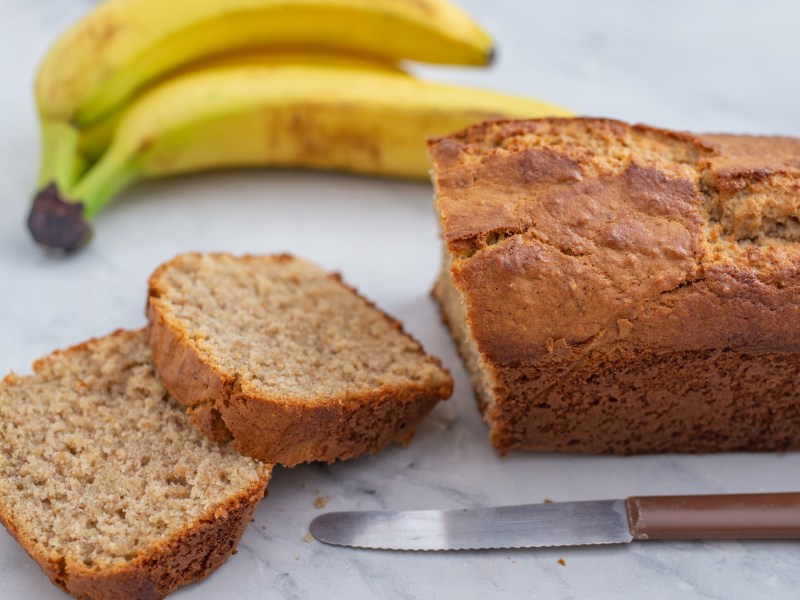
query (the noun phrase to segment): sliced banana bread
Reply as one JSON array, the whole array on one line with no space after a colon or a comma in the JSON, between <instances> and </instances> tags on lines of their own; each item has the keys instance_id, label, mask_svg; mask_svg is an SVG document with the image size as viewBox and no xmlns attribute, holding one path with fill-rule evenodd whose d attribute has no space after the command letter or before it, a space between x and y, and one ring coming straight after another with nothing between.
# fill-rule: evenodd
<instances>
[{"instance_id":1,"label":"sliced banana bread","mask_svg":"<svg viewBox=\"0 0 800 600\"><path fill-rule=\"evenodd\" d=\"M271 468L211 441L194 430L181 407L157 381L144 331L120 332L48 356L35 363L33 376L8 375L0 385L0 520L55 584L80 599L160 599L179 586L207 577L231 555L264 492Z\"/></svg>"},{"instance_id":2,"label":"sliced banana bread","mask_svg":"<svg viewBox=\"0 0 800 600\"><path fill-rule=\"evenodd\" d=\"M493 444L499 449L607 453L760 451L800 449L800 139L686 134L601 119L545 119L486 123L431 142L437 199L446 249L443 271L435 293L471 374Z\"/></svg>"},{"instance_id":3,"label":"sliced banana bread","mask_svg":"<svg viewBox=\"0 0 800 600\"><path fill-rule=\"evenodd\" d=\"M328 274L315 265L287 255L236 257L224 254L183 254L161 266L151 277L147 312L150 322L150 342L159 376L177 399L188 406L191 419L199 429L216 441L232 437L234 448L247 455L288 466L304 462L346 459L378 450L392 442L406 443L437 401L450 396L453 384L449 373L394 321L343 283L338 275Z\"/></svg>"}]
</instances>

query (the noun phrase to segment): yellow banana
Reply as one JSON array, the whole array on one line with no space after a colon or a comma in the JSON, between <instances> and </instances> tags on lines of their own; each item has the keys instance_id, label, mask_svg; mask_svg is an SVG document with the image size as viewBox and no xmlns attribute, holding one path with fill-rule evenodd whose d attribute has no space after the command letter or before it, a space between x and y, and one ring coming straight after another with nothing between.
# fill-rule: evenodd
<instances>
[{"instance_id":1,"label":"yellow banana","mask_svg":"<svg viewBox=\"0 0 800 600\"><path fill-rule=\"evenodd\" d=\"M177 77L210 69L249 66L307 65L328 66L343 68L372 69L408 75L392 60L356 54L322 52L291 48L272 49L254 48L201 59L182 67L173 73L170 77ZM82 130L79 137L78 153L81 158L80 166L96 161L108 146L118 123L127 109L123 106L98 122Z\"/></svg>"},{"instance_id":2,"label":"yellow banana","mask_svg":"<svg viewBox=\"0 0 800 600\"><path fill-rule=\"evenodd\" d=\"M449 64L488 64L493 54L491 39L470 17L449 0L106 0L66 33L51 49L41 66L36 89L40 116L46 121L67 121L81 126L94 122L124 103L146 84L187 63L209 56L256 46L290 46L340 50L398 60L402 59Z\"/></svg>"},{"instance_id":3,"label":"yellow banana","mask_svg":"<svg viewBox=\"0 0 800 600\"><path fill-rule=\"evenodd\" d=\"M205 58L249 48L294 46L300 49L358 53L392 62L403 59L454 64L489 64L493 55L491 39L470 17L449 0L106 0L70 29L51 47L40 68L35 89L42 128L42 159L37 188L52 184L64 192L86 167L78 150L80 130L119 109L142 89L186 65Z\"/></svg>"},{"instance_id":4,"label":"yellow banana","mask_svg":"<svg viewBox=\"0 0 800 600\"><path fill-rule=\"evenodd\" d=\"M429 176L425 136L443 134L489 118L515 117L524 118L571 114L564 109L545 103L482 90L424 82L402 74L352 68L288 65L219 68L190 74L159 84L132 104L119 121L110 147L73 189L67 201L81 205L81 211L69 218L79 218L85 227L70 226L67 230L88 233L88 223L118 192L136 180L214 168L272 165L309 167L421 179ZM78 239L59 242L63 248L76 247Z\"/></svg>"}]
</instances>

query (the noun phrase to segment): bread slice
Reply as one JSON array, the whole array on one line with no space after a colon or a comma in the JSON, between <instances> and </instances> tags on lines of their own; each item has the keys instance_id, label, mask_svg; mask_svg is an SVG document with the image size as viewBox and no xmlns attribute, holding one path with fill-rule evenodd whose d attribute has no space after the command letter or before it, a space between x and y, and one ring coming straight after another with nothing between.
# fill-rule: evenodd
<instances>
[{"instance_id":1,"label":"bread slice","mask_svg":"<svg viewBox=\"0 0 800 600\"><path fill-rule=\"evenodd\" d=\"M512 449L621 454L667 452L768 451L800 448L800 388L797 384L800 357L800 140L790 138L687 134L602 119L545 119L485 123L430 143L445 250L443 271L435 293L472 377L493 444L502 452Z\"/></svg>"},{"instance_id":2,"label":"bread slice","mask_svg":"<svg viewBox=\"0 0 800 600\"><path fill-rule=\"evenodd\" d=\"M144 331L118 332L48 356L35 362L33 376L8 375L0 385L0 520L54 583L77 598L160 599L179 586L207 577L231 555L264 492L271 468L208 440L192 428L181 406L171 398L156 377Z\"/></svg>"},{"instance_id":3,"label":"bread slice","mask_svg":"<svg viewBox=\"0 0 800 600\"><path fill-rule=\"evenodd\" d=\"M344 284L338 275L329 275L315 265L287 255L234 257L226 254L183 254L161 266L151 277L147 312L150 323L150 341L159 375L177 399L188 406L192 422L212 439L233 438L234 448L247 455L288 466L311 461L332 461L374 452L392 442L406 443L436 402L452 394L452 379L438 360L425 354L419 343L404 333L400 325Z\"/></svg>"}]
</instances>

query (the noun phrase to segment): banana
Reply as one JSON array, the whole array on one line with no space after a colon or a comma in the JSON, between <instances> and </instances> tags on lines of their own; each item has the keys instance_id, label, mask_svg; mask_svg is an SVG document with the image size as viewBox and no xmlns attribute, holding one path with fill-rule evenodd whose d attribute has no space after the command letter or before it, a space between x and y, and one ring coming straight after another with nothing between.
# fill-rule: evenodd
<instances>
[{"instance_id":1,"label":"banana","mask_svg":"<svg viewBox=\"0 0 800 600\"><path fill-rule=\"evenodd\" d=\"M330 66L341 68L371 69L396 73L411 77L398 66L396 62L381 58L355 54L322 52L290 48L272 50L260 48L254 48L201 59L179 68L170 77L178 77L211 69L247 66L311 65ZM108 146L119 121L126 110L124 106L80 132L78 146L79 167L85 167L98 159Z\"/></svg>"},{"instance_id":2,"label":"banana","mask_svg":"<svg viewBox=\"0 0 800 600\"><path fill-rule=\"evenodd\" d=\"M488 64L493 58L492 40L469 16L449 0L106 0L70 29L50 49L40 67L36 83L36 95L42 131L42 160L38 180L39 190L53 183L58 190L66 191L87 165L79 153L81 129L111 114L147 86L188 64L209 57L254 47L292 47L362 54L393 62L403 59L451 64Z\"/></svg>"},{"instance_id":3,"label":"banana","mask_svg":"<svg viewBox=\"0 0 800 600\"><path fill-rule=\"evenodd\" d=\"M68 214L72 224L65 228L65 239L55 240L58 247L72 250L89 232L88 222L117 194L136 180L216 168L273 165L330 169L407 178L427 179L429 167L425 142L427 136L444 134L485 119L569 115L567 110L541 102L483 90L424 82L402 74L363 69L320 66L283 65L279 66L247 66L211 69L168 80L145 93L129 107L118 122L111 145L58 206L80 206L80 212ZM31 226L35 238L46 245L47 241ZM46 201L55 202L50 193Z\"/></svg>"},{"instance_id":4,"label":"banana","mask_svg":"<svg viewBox=\"0 0 800 600\"><path fill-rule=\"evenodd\" d=\"M393 61L404 59L434 63L480 65L488 64L494 55L491 39L469 16L449 0L106 0L57 41L46 56L39 71L36 88L39 111L43 120L69 122L81 126L94 122L123 104L148 83L187 63L206 57L256 46L322 48L380 57Z\"/></svg>"}]
</instances>

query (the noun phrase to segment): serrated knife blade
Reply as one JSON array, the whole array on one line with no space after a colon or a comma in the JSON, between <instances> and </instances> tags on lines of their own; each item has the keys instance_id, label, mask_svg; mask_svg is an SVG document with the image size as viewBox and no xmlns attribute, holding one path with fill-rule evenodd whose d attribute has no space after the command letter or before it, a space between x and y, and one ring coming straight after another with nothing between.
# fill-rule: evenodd
<instances>
[{"instance_id":1,"label":"serrated knife blade","mask_svg":"<svg viewBox=\"0 0 800 600\"><path fill-rule=\"evenodd\" d=\"M800 539L800 493L698 496L667 496L633 497L627 499L566 502L483 508L444 510L330 512L311 521L310 532L317 540L329 544L373 549L422 551L527 548L627 543L634 540L675 539Z\"/></svg>"},{"instance_id":2,"label":"serrated knife blade","mask_svg":"<svg viewBox=\"0 0 800 600\"><path fill-rule=\"evenodd\" d=\"M309 529L316 539L330 544L370 548L405 550L459 550L493 548L518 548L631 542L631 537L624 500L612 500L452 510L390 511L327 513L315 519Z\"/></svg>"}]
</instances>

